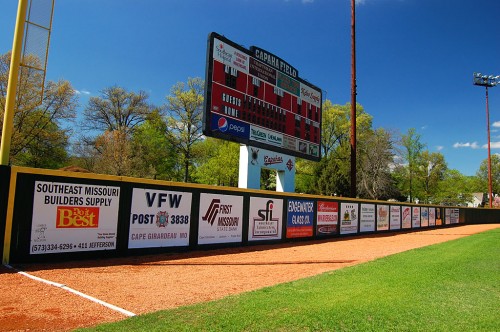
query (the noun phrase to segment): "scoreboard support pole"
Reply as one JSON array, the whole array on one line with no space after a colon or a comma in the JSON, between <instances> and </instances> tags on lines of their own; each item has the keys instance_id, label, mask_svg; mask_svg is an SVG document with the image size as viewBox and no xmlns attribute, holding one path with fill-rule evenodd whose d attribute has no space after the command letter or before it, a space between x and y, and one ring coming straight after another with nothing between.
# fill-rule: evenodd
<instances>
[{"instance_id":1,"label":"scoreboard support pole","mask_svg":"<svg viewBox=\"0 0 500 332\"><path fill-rule=\"evenodd\" d=\"M276 192L295 192L295 157L258 148L242 144L240 147L239 172L239 178L238 187L248 189L260 189L261 169L264 168L274 170L277 172L276 181Z\"/></svg>"}]
</instances>

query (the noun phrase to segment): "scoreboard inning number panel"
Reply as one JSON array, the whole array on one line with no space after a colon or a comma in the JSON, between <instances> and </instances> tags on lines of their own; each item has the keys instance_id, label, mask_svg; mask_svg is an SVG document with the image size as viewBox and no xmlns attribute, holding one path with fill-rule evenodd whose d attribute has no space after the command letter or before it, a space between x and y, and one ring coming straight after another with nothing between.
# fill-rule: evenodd
<instances>
[{"instance_id":1,"label":"scoreboard inning number panel","mask_svg":"<svg viewBox=\"0 0 500 332\"><path fill-rule=\"evenodd\" d=\"M205 135L238 142L251 146L260 147L285 154L316 161L320 159L322 93L320 89L298 77L298 71L279 57L257 47L252 47L248 50L216 33L210 33L208 42L205 99L205 109L203 123L203 131Z\"/></svg>"}]
</instances>

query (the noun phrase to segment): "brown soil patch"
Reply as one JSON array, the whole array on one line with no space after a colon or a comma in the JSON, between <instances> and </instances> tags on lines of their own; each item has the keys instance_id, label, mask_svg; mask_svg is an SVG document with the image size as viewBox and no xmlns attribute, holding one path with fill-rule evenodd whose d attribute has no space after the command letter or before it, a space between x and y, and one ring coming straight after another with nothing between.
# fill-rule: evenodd
<instances>
[{"instance_id":1,"label":"brown soil patch","mask_svg":"<svg viewBox=\"0 0 500 332\"><path fill-rule=\"evenodd\" d=\"M15 267L32 275L61 284L136 314L140 314L222 298L226 296L307 277L412 249L459 238L499 227L499 223L487 225L470 225L403 233L390 233L348 238L338 238L305 242L192 252L181 254L169 254L53 264L34 264ZM41 330L62 331L125 319L125 315L60 288L31 279L5 267L0 267L0 331Z\"/></svg>"}]
</instances>

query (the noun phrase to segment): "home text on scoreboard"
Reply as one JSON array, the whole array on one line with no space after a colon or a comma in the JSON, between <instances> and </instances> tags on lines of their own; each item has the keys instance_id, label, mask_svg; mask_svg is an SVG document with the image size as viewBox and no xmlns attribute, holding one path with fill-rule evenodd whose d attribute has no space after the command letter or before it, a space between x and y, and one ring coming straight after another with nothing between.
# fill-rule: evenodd
<instances>
[{"instance_id":1,"label":"home text on scoreboard","mask_svg":"<svg viewBox=\"0 0 500 332\"><path fill-rule=\"evenodd\" d=\"M315 161L320 159L322 93L320 88L300 78L298 70L276 55L255 46L247 49L212 31L208 40L204 119L203 120L203 131L205 135L233 141Z\"/></svg>"}]
</instances>

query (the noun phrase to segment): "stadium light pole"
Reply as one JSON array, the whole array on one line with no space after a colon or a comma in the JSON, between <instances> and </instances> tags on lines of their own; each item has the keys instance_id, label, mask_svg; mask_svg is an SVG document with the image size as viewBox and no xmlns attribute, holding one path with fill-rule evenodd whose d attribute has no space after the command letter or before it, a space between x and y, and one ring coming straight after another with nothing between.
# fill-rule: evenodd
<instances>
[{"instance_id":1,"label":"stadium light pole","mask_svg":"<svg viewBox=\"0 0 500 332\"><path fill-rule=\"evenodd\" d=\"M487 129L487 134L488 156L488 187L489 203L489 207L492 208L492 189L491 166L491 160L490 137L490 128L489 113L488 92L488 88L496 86L500 83L500 76L486 75L474 72L473 77L473 85L484 86L486 91L486 107Z\"/></svg>"},{"instance_id":2,"label":"stadium light pole","mask_svg":"<svg viewBox=\"0 0 500 332\"><path fill-rule=\"evenodd\" d=\"M357 190L356 183L357 185L356 162L356 95L356 58L355 35L355 0L351 0L351 68L351 127L350 134L351 156L351 163L350 167L351 173L351 197L354 198L357 196Z\"/></svg>"}]
</instances>

